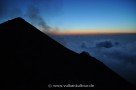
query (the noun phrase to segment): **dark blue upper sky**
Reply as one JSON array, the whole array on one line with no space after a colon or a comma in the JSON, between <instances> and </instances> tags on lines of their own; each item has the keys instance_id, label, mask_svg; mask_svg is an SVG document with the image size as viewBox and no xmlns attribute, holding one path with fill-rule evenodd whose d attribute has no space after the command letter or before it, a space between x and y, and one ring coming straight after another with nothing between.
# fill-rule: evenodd
<instances>
[{"instance_id":1,"label":"dark blue upper sky","mask_svg":"<svg viewBox=\"0 0 136 90\"><path fill-rule=\"evenodd\" d=\"M51 27L60 29L60 31L77 32L83 31L96 32L136 32L136 1L134 0L13 0L12 2L9 0L3 0L0 2L4 3L0 5L1 16L1 22L7 19L9 19L15 17L20 16L35 24L38 24L35 26L39 26L40 25L35 22L39 22L39 23L44 22L45 25L45 22ZM42 20L40 22L36 19Z\"/></svg>"}]
</instances>

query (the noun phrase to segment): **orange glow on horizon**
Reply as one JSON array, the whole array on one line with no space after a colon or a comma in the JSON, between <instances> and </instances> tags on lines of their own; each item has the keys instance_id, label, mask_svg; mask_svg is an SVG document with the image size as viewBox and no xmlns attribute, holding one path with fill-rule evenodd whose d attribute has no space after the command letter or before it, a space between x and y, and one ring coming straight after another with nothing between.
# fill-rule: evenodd
<instances>
[{"instance_id":1,"label":"orange glow on horizon","mask_svg":"<svg viewBox=\"0 0 136 90\"><path fill-rule=\"evenodd\" d=\"M67 31L63 30L65 31L56 31L58 32L51 31L50 33L54 34L55 35L89 35L102 34L136 34L136 30L131 31L125 30L124 31L118 30L65 30Z\"/></svg>"}]
</instances>

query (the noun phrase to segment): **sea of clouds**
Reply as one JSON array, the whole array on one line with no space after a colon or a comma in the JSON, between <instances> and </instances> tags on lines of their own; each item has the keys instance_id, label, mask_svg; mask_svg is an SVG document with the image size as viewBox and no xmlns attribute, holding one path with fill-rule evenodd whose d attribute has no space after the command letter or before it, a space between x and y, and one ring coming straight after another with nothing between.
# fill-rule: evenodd
<instances>
[{"instance_id":1,"label":"sea of clouds","mask_svg":"<svg viewBox=\"0 0 136 90\"><path fill-rule=\"evenodd\" d=\"M114 71L116 72L127 80L136 85L136 38L135 40L133 35L133 41L131 37L129 41L129 36L127 36L127 40L123 39L124 38L116 40L115 38L109 38L111 36L107 36L108 38L96 38L86 37L86 39L82 39L82 37L65 37L65 36L63 37L55 38L55 39L68 48L76 52L81 53L82 51L86 51L87 52L92 56L103 62L106 65ZM124 36L119 36L122 37ZM125 35L124 37L126 37Z\"/></svg>"}]
</instances>

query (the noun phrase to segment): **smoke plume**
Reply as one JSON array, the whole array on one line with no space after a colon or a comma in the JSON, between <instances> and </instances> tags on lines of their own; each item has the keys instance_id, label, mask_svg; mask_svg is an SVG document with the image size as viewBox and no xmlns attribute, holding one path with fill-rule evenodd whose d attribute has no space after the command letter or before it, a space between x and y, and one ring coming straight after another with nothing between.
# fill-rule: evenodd
<instances>
[{"instance_id":1,"label":"smoke plume","mask_svg":"<svg viewBox=\"0 0 136 90\"><path fill-rule=\"evenodd\" d=\"M50 28L46 23L45 18L47 17L43 17L41 14L41 13L48 14L50 16L52 16L57 15L57 14L59 11L61 7L60 8L62 1L60 0L0 0L0 22L3 22L9 19L15 18L17 17L21 17L25 19L44 32L48 32Z\"/></svg>"},{"instance_id":2,"label":"smoke plume","mask_svg":"<svg viewBox=\"0 0 136 90\"><path fill-rule=\"evenodd\" d=\"M26 12L26 16L28 16L28 18L32 21L29 21L33 24L38 26L40 30L44 31L45 29L46 31L49 30L50 27L48 26L43 18L43 17L40 16L40 12L38 8L35 6L29 6Z\"/></svg>"}]
</instances>

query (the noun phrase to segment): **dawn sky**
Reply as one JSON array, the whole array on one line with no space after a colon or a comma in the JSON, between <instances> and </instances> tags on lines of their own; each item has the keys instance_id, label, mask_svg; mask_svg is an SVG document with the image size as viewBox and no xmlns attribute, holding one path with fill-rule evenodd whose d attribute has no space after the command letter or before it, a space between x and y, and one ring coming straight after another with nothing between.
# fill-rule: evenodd
<instances>
[{"instance_id":1,"label":"dawn sky","mask_svg":"<svg viewBox=\"0 0 136 90\"><path fill-rule=\"evenodd\" d=\"M16 17L20 16L24 18L36 26L40 26L40 24L35 23L37 22L42 23L44 25L49 25L52 29L57 28L59 32L70 33L88 33L88 32L92 33L111 32L111 33L118 32L135 32L136 34L136 1L134 0L13 0L13 3L9 0L1 0L0 8L1 18L0 22L2 22L5 20ZM41 20L43 20L39 22L37 19ZM31 19L35 19L35 20L33 20Z\"/></svg>"}]
</instances>

